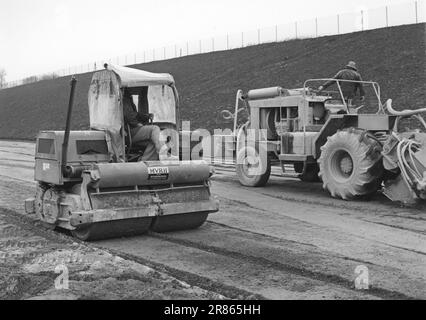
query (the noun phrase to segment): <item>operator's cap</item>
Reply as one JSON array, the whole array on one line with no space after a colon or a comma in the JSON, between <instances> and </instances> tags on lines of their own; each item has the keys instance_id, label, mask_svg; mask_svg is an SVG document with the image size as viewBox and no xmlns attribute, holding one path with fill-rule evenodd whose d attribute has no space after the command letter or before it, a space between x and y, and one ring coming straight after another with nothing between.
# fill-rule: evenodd
<instances>
[{"instance_id":1,"label":"operator's cap","mask_svg":"<svg viewBox=\"0 0 426 320\"><path fill-rule=\"evenodd\" d=\"M356 71L357 71L356 63L353 61L349 61L349 63L345 66L353 69Z\"/></svg>"}]
</instances>

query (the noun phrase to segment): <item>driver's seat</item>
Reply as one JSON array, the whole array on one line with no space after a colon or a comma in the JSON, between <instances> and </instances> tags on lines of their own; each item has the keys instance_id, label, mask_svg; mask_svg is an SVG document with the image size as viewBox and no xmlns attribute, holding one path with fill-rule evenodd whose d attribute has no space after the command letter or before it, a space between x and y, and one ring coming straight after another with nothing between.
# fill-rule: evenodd
<instances>
[{"instance_id":1,"label":"driver's seat","mask_svg":"<svg viewBox=\"0 0 426 320\"><path fill-rule=\"evenodd\" d=\"M125 129L125 141L126 157L128 162L136 162L144 153L147 147L147 144L143 142L135 144L134 144L132 140L130 127L128 124Z\"/></svg>"},{"instance_id":2,"label":"driver's seat","mask_svg":"<svg viewBox=\"0 0 426 320\"><path fill-rule=\"evenodd\" d=\"M338 99L328 99L324 101L324 107L328 110L333 114L337 114L346 113L346 108L342 101Z\"/></svg>"}]
</instances>

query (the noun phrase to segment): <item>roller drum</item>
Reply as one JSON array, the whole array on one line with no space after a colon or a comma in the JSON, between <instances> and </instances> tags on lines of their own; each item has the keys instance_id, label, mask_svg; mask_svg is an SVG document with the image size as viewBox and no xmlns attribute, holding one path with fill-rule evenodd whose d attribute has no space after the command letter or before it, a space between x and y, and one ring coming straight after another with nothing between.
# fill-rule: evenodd
<instances>
[{"instance_id":1,"label":"roller drum","mask_svg":"<svg viewBox=\"0 0 426 320\"><path fill-rule=\"evenodd\" d=\"M147 164L142 161L137 163L123 163L97 164L94 169L97 173L98 179L94 187L99 188L114 188L136 186L147 186L154 185L175 184L198 183L208 180L210 176L210 169L209 165L202 163L182 163L165 165L160 163L151 163Z\"/></svg>"}]
</instances>

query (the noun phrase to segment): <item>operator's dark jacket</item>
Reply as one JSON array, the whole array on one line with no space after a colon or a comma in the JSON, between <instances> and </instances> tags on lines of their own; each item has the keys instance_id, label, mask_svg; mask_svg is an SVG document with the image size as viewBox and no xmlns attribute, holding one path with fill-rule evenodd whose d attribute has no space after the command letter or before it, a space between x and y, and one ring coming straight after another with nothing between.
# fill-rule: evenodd
<instances>
[{"instance_id":1,"label":"operator's dark jacket","mask_svg":"<svg viewBox=\"0 0 426 320\"><path fill-rule=\"evenodd\" d=\"M123 95L123 106L124 120L126 124L130 126L131 129L137 128L139 123L146 124L149 122L149 115L143 112L147 112L148 108L147 92L144 92L144 94L139 95L139 112L138 112L131 96L129 95Z\"/></svg>"},{"instance_id":2,"label":"operator's dark jacket","mask_svg":"<svg viewBox=\"0 0 426 320\"><path fill-rule=\"evenodd\" d=\"M356 95L358 88L361 96L365 96L365 92L362 83L339 82L342 90L343 96L347 99L353 99ZM334 79L350 80L357 81L362 81L361 75L356 71L350 67L346 67L338 72L333 78ZM329 80L322 85L324 89L337 82Z\"/></svg>"},{"instance_id":3,"label":"operator's dark jacket","mask_svg":"<svg viewBox=\"0 0 426 320\"><path fill-rule=\"evenodd\" d=\"M131 127L132 128L136 128L140 122L138 120L138 113L135 105L132 98L124 95L123 100L123 107L124 119L125 123Z\"/></svg>"}]
</instances>

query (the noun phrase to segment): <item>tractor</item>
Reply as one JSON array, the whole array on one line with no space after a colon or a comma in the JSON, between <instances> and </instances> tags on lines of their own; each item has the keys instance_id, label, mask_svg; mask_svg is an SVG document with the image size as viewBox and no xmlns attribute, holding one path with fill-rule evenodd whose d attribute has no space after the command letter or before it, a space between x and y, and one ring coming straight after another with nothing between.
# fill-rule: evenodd
<instances>
[{"instance_id":1,"label":"tractor","mask_svg":"<svg viewBox=\"0 0 426 320\"><path fill-rule=\"evenodd\" d=\"M243 186L260 187L266 184L270 176L272 163L280 165L284 172L291 164L301 181L310 182L322 182L324 189L333 197L347 200L359 198L368 198L380 189L392 200L410 204L426 197L426 135L418 130L402 133L397 130L401 119L413 116L417 118L421 125L426 129L426 123L420 115L426 109L397 111L393 109L391 99L382 105L380 87L378 83L370 81L359 81L369 92L368 103L360 104L356 101L348 100L343 96L341 85L344 80L326 79L310 79L304 83L303 88L291 89L276 87L250 90L246 93L239 89L237 95L234 113L224 110L225 115L234 117L234 128L233 133L236 163L236 171L239 181ZM335 82L329 91L320 91L313 89L318 84L325 81ZM245 117L241 116L244 111Z\"/></svg>"}]
</instances>

